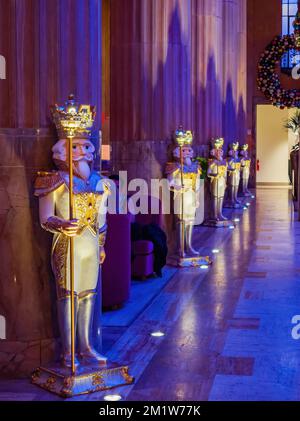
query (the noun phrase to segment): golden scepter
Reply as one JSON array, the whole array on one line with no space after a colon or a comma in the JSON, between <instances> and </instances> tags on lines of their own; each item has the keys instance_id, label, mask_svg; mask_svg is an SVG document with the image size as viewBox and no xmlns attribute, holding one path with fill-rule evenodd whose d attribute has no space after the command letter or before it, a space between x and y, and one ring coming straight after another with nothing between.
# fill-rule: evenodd
<instances>
[{"instance_id":1,"label":"golden scepter","mask_svg":"<svg viewBox=\"0 0 300 421\"><path fill-rule=\"evenodd\" d=\"M63 108L56 105L52 108L52 113L55 120L59 122L60 127L65 134L68 140L68 151L69 173L69 219L72 220L75 218L74 209L73 182L73 140L76 135L85 133L89 133L93 125L95 114L95 107L87 105L78 105L74 99L74 95L70 94L68 100ZM75 310L74 271L74 237L69 237L70 258L69 261L71 304L71 370L73 376L75 373Z\"/></svg>"}]
</instances>

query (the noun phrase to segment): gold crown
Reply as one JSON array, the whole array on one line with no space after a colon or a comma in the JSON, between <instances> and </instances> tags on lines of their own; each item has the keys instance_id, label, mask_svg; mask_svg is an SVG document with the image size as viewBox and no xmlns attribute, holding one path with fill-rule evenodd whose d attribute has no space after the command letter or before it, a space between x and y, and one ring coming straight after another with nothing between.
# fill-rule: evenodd
<instances>
[{"instance_id":1,"label":"gold crown","mask_svg":"<svg viewBox=\"0 0 300 421\"><path fill-rule=\"evenodd\" d=\"M243 144L245 145L241 145L240 149L244 151L247 151L249 149L249 145L247 144Z\"/></svg>"},{"instance_id":2,"label":"gold crown","mask_svg":"<svg viewBox=\"0 0 300 421\"><path fill-rule=\"evenodd\" d=\"M74 95L70 94L68 99L63 106L55 105L50 107L51 112L53 120L55 124L58 134L60 138L70 137L74 137L89 138L91 131L95 119L96 111L95 113L96 108L94 106L78 104L75 100Z\"/></svg>"},{"instance_id":3,"label":"gold crown","mask_svg":"<svg viewBox=\"0 0 300 421\"><path fill-rule=\"evenodd\" d=\"M218 139L213 139L211 142L212 148L215 149L221 149L223 147L224 143L224 138L216 138Z\"/></svg>"},{"instance_id":4,"label":"gold crown","mask_svg":"<svg viewBox=\"0 0 300 421\"><path fill-rule=\"evenodd\" d=\"M181 147L185 146L186 145L191 145L193 141L193 136L192 131L188 130L187 131L180 127L175 133L175 140L177 144Z\"/></svg>"}]
</instances>

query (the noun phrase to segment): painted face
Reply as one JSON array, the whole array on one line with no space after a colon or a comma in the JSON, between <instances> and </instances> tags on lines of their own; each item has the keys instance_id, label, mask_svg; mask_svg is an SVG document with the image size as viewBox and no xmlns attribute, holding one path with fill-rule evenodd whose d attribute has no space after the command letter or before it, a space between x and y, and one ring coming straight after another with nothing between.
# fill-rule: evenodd
<instances>
[{"instance_id":1,"label":"painted face","mask_svg":"<svg viewBox=\"0 0 300 421\"><path fill-rule=\"evenodd\" d=\"M228 153L228 156L235 158L239 157L238 156L238 151L234 149L230 149Z\"/></svg>"},{"instance_id":2,"label":"painted face","mask_svg":"<svg viewBox=\"0 0 300 421\"><path fill-rule=\"evenodd\" d=\"M193 148L190 146L184 146L183 145L182 150L183 159L192 158L193 158L194 154ZM179 158L180 158L180 149L179 147L175 149L173 153L174 157Z\"/></svg>"},{"instance_id":3,"label":"painted face","mask_svg":"<svg viewBox=\"0 0 300 421\"><path fill-rule=\"evenodd\" d=\"M221 149L217 149L217 158L218 160L222 160L224 155L224 153L223 149L219 148Z\"/></svg>"},{"instance_id":4,"label":"painted face","mask_svg":"<svg viewBox=\"0 0 300 421\"><path fill-rule=\"evenodd\" d=\"M89 162L93 161L93 153L95 152L95 148L92 143L88 140L82 139L74 139L72 144L73 150L73 161L76 161L85 160Z\"/></svg>"},{"instance_id":5,"label":"painted face","mask_svg":"<svg viewBox=\"0 0 300 421\"><path fill-rule=\"evenodd\" d=\"M223 158L223 156L224 152L222 148L216 148L218 149L214 149L211 151L211 155L217 159L217 160L221 161Z\"/></svg>"},{"instance_id":6,"label":"painted face","mask_svg":"<svg viewBox=\"0 0 300 421\"><path fill-rule=\"evenodd\" d=\"M185 146L182 148L183 158L193 158L194 155L193 148L189 146Z\"/></svg>"},{"instance_id":7,"label":"painted face","mask_svg":"<svg viewBox=\"0 0 300 421\"><path fill-rule=\"evenodd\" d=\"M91 141L87 139L79 139L75 138L72 143L73 153L73 162L77 162L83 160L89 162L93 162L94 156L95 148ZM67 143L66 139L61 139L56 143L52 149L53 153L53 159L63 161L67 161L68 152L67 151Z\"/></svg>"}]
</instances>

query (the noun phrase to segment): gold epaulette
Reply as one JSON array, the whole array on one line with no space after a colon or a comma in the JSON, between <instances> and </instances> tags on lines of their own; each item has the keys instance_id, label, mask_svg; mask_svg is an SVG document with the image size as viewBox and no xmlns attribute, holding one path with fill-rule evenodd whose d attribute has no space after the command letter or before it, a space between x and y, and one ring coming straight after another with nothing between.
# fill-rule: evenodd
<instances>
[{"instance_id":1,"label":"gold epaulette","mask_svg":"<svg viewBox=\"0 0 300 421\"><path fill-rule=\"evenodd\" d=\"M168 175L172 174L177 171L180 170L180 164L176 162L169 162L166 164L166 168L165 172L167 176Z\"/></svg>"},{"instance_id":2,"label":"gold epaulette","mask_svg":"<svg viewBox=\"0 0 300 421\"><path fill-rule=\"evenodd\" d=\"M50 172L41 171L37 173L37 177L34 184L34 195L38 197L44 196L60 187L64 182L64 180L61 176L59 172L54 172L56 171Z\"/></svg>"}]
</instances>

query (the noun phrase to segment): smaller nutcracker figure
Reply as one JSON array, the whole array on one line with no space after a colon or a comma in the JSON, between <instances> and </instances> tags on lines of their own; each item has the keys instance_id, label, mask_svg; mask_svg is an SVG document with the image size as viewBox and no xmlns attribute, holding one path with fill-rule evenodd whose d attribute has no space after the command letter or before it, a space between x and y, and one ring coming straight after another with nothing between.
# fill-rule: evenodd
<instances>
[{"instance_id":1,"label":"smaller nutcracker figure","mask_svg":"<svg viewBox=\"0 0 300 421\"><path fill-rule=\"evenodd\" d=\"M228 181L228 199L226 207L231 208L238 209L242 208L242 204L238 199L238 191L240 183L241 167L241 163L239 157L239 142L236 142L229 145L227 161Z\"/></svg>"},{"instance_id":2,"label":"smaller nutcracker figure","mask_svg":"<svg viewBox=\"0 0 300 421\"><path fill-rule=\"evenodd\" d=\"M223 214L223 206L226 188L227 178L227 161L223 158L224 154L223 148L224 142L224 138L219 138L213 140L211 144L212 148L210 152L210 157L208 167L208 172L207 174L210 181L211 207L211 214L210 218L206 223L206 225L218 227L221 227L229 225L229 221L227 219Z\"/></svg>"},{"instance_id":3,"label":"smaller nutcracker figure","mask_svg":"<svg viewBox=\"0 0 300 421\"><path fill-rule=\"evenodd\" d=\"M239 156L240 154L241 170L242 196L245 197L250 197L251 195L250 191L248 189L248 185L249 181L250 173L251 160L248 155L248 144L245 144L240 147L240 151Z\"/></svg>"},{"instance_id":4,"label":"smaller nutcracker figure","mask_svg":"<svg viewBox=\"0 0 300 421\"><path fill-rule=\"evenodd\" d=\"M166 169L166 173L168 180L170 189L174 195L174 213L176 220L178 257L177 261L178 265L183 267L191 265L196 266L204 264L210 264L210 257L200 257L198 252L193 248L192 241L197 209L199 205L198 200L200 185L201 168L199 163L192 160L194 155L192 146L193 136L191 131L186 131L181 128L175 132L175 143L173 151L173 162L168 163Z\"/></svg>"}]
</instances>

